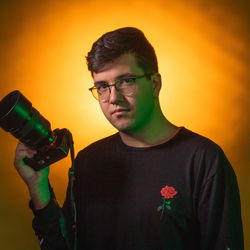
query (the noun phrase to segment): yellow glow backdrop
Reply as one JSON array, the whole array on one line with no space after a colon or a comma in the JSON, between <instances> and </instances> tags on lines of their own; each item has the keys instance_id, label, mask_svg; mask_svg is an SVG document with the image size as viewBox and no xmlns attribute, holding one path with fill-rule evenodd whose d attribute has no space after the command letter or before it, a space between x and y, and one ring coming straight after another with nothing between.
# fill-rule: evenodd
<instances>
[{"instance_id":1,"label":"yellow glow backdrop","mask_svg":"<svg viewBox=\"0 0 250 250\"><path fill-rule=\"evenodd\" d=\"M237 6L231 2L225 1L219 4L215 1L148 1L86 1L42 1L17 1L1 2L0 66L0 99L13 90L18 89L27 97L41 114L49 120L53 129L66 127L73 133L76 152L96 140L116 132L103 116L97 103L87 90L93 84L85 63L85 58L94 41L107 31L126 26L133 26L142 29L154 47L158 56L160 72L162 76L163 84L160 97L162 109L169 120L178 125L186 127L210 138L222 147L232 164L238 177L241 195L245 235L250 234L248 212L249 201L247 197L249 190L249 148L249 89L247 33L247 14L243 1ZM0 244L2 249L39 249L31 227L32 215L28 208L29 197L26 187L13 168L13 157L17 140L9 134L0 129L0 157L1 161L0 176L1 203L0 212ZM51 181L60 203L62 204L67 183L67 171L71 161L67 158L53 165L51 169ZM245 239L246 245L250 247L249 239Z\"/></svg>"}]
</instances>

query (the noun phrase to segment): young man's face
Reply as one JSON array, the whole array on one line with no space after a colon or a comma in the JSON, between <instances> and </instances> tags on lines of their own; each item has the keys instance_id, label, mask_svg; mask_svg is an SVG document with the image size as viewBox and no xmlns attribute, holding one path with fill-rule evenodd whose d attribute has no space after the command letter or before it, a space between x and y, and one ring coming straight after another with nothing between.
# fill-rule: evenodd
<instances>
[{"instance_id":1,"label":"young man's face","mask_svg":"<svg viewBox=\"0 0 250 250\"><path fill-rule=\"evenodd\" d=\"M138 78L135 83L135 89L134 93L127 96L120 93L116 90L114 86L111 87L111 91L109 99L106 101L99 100L100 105L103 112L106 117L113 126L120 131L127 133L132 133L144 128L143 127L151 121L159 91L157 88L152 76L150 79L145 77ZM125 54L112 62L105 65L100 73L93 73L94 82L104 82L110 85L115 83L115 80L119 79L121 75L125 75L126 74L135 76L145 74L145 72L138 66L134 55L130 54Z\"/></svg>"}]
</instances>

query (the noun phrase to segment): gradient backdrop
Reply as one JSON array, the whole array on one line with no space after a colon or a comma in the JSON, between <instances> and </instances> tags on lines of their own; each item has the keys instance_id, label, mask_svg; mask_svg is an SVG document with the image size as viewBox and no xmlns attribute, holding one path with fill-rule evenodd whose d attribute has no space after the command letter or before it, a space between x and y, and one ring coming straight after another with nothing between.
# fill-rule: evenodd
<instances>
[{"instance_id":1,"label":"gradient backdrop","mask_svg":"<svg viewBox=\"0 0 250 250\"><path fill-rule=\"evenodd\" d=\"M177 125L186 127L210 138L222 147L235 169L240 188L245 236L250 235L249 220L249 147L249 53L248 34L249 9L245 1L191 1L149 0L137 1L133 0L119 1L35 1L1 0L0 7L0 99L13 90L19 89L50 122L53 129L66 127L73 133L76 152L96 140L115 132L102 114L95 99L91 95L87 89L92 86L92 80L85 64L85 57L95 40L107 31L126 26L134 26L143 30L157 52L163 83L160 99L163 111L169 120ZM1 199L0 214L0 247L5 250L32 250L39 249L33 232L31 228L32 214L28 208L29 197L26 187L13 167L13 159L17 139L0 129L0 195ZM62 204L67 183L67 170L70 164L69 157L52 166L51 171L51 182L54 187L59 203ZM250 248L249 239L245 239L246 249Z\"/></svg>"}]
</instances>

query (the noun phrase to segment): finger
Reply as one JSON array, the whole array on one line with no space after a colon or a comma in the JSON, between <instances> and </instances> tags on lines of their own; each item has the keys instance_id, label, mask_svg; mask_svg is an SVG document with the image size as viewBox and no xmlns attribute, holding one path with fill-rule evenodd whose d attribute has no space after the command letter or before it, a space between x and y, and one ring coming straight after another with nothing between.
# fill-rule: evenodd
<instances>
[{"instance_id":1,"label":"finger","mask_svg":"<svg viewBox=\"0 0 250 250\"><path fill-rule=\"evenodd\" d=\"M38 152L34 149L32 149L26 146L26 145L19 141L17 146L16 151L20 152L24 151L29 153L29 154L33 156L36 152L37 153Z\"/></svg>"}]
</instances>

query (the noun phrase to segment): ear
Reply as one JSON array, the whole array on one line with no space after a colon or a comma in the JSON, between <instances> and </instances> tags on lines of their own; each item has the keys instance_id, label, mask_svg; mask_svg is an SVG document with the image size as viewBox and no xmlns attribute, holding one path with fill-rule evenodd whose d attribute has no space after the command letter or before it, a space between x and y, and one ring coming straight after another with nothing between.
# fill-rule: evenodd
<instances>
[{"instance_id":1,"label":"ear","mask_svg":"<svg viewBox=\"0 0 250 250\"><path fill-rule=\"evenodd\" d=\"M152 75L153 84L154 90L154 97L159 97L160 90L161 88L161 83L162 85L161 80L161 75L158 73L156 73Z\"/></svg>"}]
</instances>

